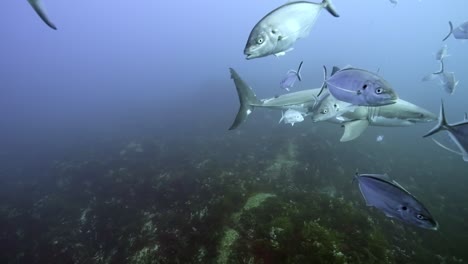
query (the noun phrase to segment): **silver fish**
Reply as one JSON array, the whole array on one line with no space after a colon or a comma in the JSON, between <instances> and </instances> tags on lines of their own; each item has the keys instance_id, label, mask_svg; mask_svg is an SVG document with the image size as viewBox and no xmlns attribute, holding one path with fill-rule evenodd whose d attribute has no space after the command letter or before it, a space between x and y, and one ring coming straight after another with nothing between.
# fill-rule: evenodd
<instances>
[{"instance_id":1,"label":"silver fish","mask_svg":"<svg viewBox=\"0 0 468 264\"><path fill-rule=\"evenodd\" d=\"M299 1L289 2L275 9L262 18L254 27L250 34L244 50L247 59L251 59L263 57L271 55L281 56L290 51L297 40L308 36L311 29L315 23L320 11L324 8L335 17L339 16L334 9L330 0L323 0L322 3L314 3L306 1Z\"/></svg>"},{"instance_id":2,"label":"silver fish","mask_svg":"<svg viewBox=\"0 0 468 264\"><path fill-rule=\"evenodd\" d=\"M286 75L280 83L280 87L285 90L288 91L294 86L296 80L302 81L301 70L303 62L304 61L301 61L297 70L298 71L293 70L289 70Z\"/></svg>"},{"instance_id":3,"label":"silver fish","mask_svg":"<svg viewBox=\"0 0 468 264\"><path fill-rule=\"evenodd\" d=\"M355 178L358 182L360 191L365 200L367 206L371 206L376 208L383 212L388 217L397 219L409 224L417 226L422 228L436 230L438 229L438 223L432 216L425 206L399 184L395 181L389 179L387 175L371 174L356 174Z\"/></svg>"},{"instance_id":4,"label":"silver fish","mask_svg":"<svg viewBox=\"0 0 468 264\"><path fill-rule=\"evenodd\" d=\"M51 22L46 13L44 7L43 9L42 1L40 0L27 0L42 20L51 28L55 30L57 30L57 27Z\"/></svg>"},{"instance_id":5,"label":"silver fish","mask_svg":"<svg viewBox=\"0 0 468 264\"><path fill-rule=\"evenodd\" d=\"M304 121L304 118L301 112L298 111L293 109L289 109L284 112L284 114L282 111L282 116L279 122L280 124L283 120L285 124L291 124L291 126L294 126L295 123L298 123Z\"/></svg>"},{"instance_id":6,"label":"silver fish","mask_svg":"<svg viewBox=\"0 0 468 264\"><path fill-rule=\"evenodd\" d=\"M444 41L447 39L453 34L454 38L457 39L468 39L468 21L465 22L460 25L456 28L454 29L451 21L449 21L449 24L450 30L448 34L442 41Z\"/></svg>"},{"instance_id":7,"label":"silver fish","mask_svg":"<svg viewBox=\"0 0 468 264\"><path fill-rule=\"evenodd\" d=\"M441 85L447 93L452 94L453 94L456 88L459 83L460 82L455 79L455 75L454 72L447 72L445 71L444 62L443 60L440 60L441 65L441 69L437 72L432 73L424 77L423 77L422 81L428 81L433 80L437 78L439 79Z\"/></svg>"},{"instance_id":8,"label":"silver fish","mask_svg":"<svg viewBox=\"0 0 468 264\"><path fill-rule=\"evenodd\" d=\"M316 106L311 112L311 115L313 122L317 122L324 121L341 116L344 113L352 111L358 106L353 105L349 103L341 101L332 96L329 92L325 94L322 94L322 96L318 98L318 102Z\"/></svg>"},{"instance_id":9,"label":"silver fish","mask_svg":"<svg viewBox=\"0 0 468 264\"><path fill-rule=\"evenodd\" d=\"M448 55L448 46L446 44L442 46L437 52L435 56L436 60L440 60L439 61L444 59L449 56L451 55Z\"/></svg>"},{"instance_id":10,"label":"silver fish","mask_svg":"<svg viewBox=\"0 0 468 264\"><path fill-rule=\"evenodd\" d=\"M324 81L328 90L336 99L356 105L361 106L380 106L394 104L398 98L398 96L389 83L377 74L362 69L347 67L338 70L336 66L330 77ZM324 65L324 70L326 69Z\"/></svg>"},{"instance_id":11,"label":"silver fish","mask_svg":"<svg viewBox=\"0 0 468 264\"><path fill-rule=\"evenodd\" d=\"M443 101L441 101L441 105L439 117L439 121L438 125L431 130L425 135L422 137L427 137L432 135L443 130L447 131L450 137L459 149L459 151L453 150L434 139L435 143L447 150L462 156L464 161L468 162L468 121L465 113L465 118L463 121L453 124L448 124L445 117L445 113L444 108Z\"/></svg>"}]
</instances>

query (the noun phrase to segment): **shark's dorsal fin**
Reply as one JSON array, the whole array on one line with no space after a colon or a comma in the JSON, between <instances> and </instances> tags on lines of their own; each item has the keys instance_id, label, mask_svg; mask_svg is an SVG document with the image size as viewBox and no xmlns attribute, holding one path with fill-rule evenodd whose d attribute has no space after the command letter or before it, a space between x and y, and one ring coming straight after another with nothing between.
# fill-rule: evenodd
<instances>
[{"instance_id":1,"label":"shark's dorsal fin","mask_svg":"<svg viewBox=\"0 0 468 264\"><path fill-rule=\"evenodd\" d=\"M350 141L355 139L360 136L369 125L369 121L367 120L354 120L356 121L352 121L344 123L344 127L345 129L343 134L340 140L342 142Z\"/></svg>"}]
</instances>

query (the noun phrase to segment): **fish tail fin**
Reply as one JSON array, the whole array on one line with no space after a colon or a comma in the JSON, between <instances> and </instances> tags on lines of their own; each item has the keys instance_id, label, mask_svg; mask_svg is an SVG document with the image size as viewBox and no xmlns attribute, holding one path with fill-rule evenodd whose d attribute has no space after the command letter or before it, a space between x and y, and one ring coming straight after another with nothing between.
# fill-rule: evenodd
<instances>
[{"instance_id":1,"label":"fish tail fin","mask_svg":"<svg viewBox=\"0 0 468 264\"><path fill-rule=\"evenodd\" d=\"M435 72L433 73L434 75L441 74L444 72L444 63L442 58L440 61L440 66L441 64L440 69L438 72Z\"/></svg>"},{"instance_id":2,"label":"fish tail fin","mask_svg":"<svg viewBox=\"0 0 468 264\"><path fill-rule=\"evenodd\" d=\"M57 27L51 22L46 13L44 8L43 8L41 0L28 0L28 1L32 7L42 20L51 28L55 30L57 30Z\"/></svg>"},{"instance_id":3,"label":"fish tail fin","mask_svg":"<svg viewBox=\"0 0 468 264\"><path fill-rule=\"evenodd\" d=\"M444 41L449 38L449 37L453 32L453 25L451 21L447 22L449 23L450 30L448 34L442 41Z\"/></svg>"},{"instance_id":4,"label":"fish tail fin","mask_svg":"<svg viewBox=\"0 0 468 264\"><path fill-rule=\"evenodd\" d=\"M322 93L325 89L327 89L326 81L327 75L327 70L326 66L323 66L323 74L324 76L322 85L320 90L316 97L318 98Z\"/></svg>"},{"instance_id":5,"label":"fish tail fin","mask_svg":"<svg viewBox=\"0 0 468 264\"><path fill-rule=\"evenodd\" d=\"M281 117L278 123L278 124L282 122L284 118L284 113L285 112L281 111Z\"/></svg>"},{"instance_id":6,"label":"fish tail fin","mask_svg":"<svg viewBox=\"0 0 468 264\"><path fill-rule=\"evenodd\" d=\"M332 16L337 17L339 17L339 15L336 11L331 1L332 0L324 0L322 1L322 5Z\"/></svg>"},{"instance_id":7,"label":"fish tail fin","mask_svg":"<svg viewBox=\"0 0 468 264\"><path fill-rule=\"evenodd\" d=\"M230 68L231 77L234 81L238 95L240 103L239 110L234 121L229 130L232 130L238 127L242 123L246 120L247 116L254 110L254 105L258 105L261 104L252 90L246 82L241 79L241 78L234 69Z\"/></svg>"},{"instance_id":8,"label":"fish tail fin","mask_svg":"<svg viewBox=\"0 0 468 264\"><path fill-rule=\"evenodd\" d=\"M443 101L442 99L441 102L441 106L439 115L438 124L425 135L422 137L427 137L432 135L438 132L443 130L447 130L449 127L449 126L446 121L444 108Z\"/></svg>"},{"instance_id":9,"label":"fish tail fin","mask_svg":"<svg viewBox=\"0 0 468 264\"><path fill-rule=\"evenodd\" d=\"M352 180L352 184L353 183L358 180L359 176L359 171L356 167L356 170L354 176Z\"/></svg>"},{"instance_id":10,"label":"fish tail fin","mask_svg":"<svg viewBox=\"0 0 468 264\"><path fill-rule=\"evenodd\" d=\"M303 63L303 61L300 62L297 72L296 73L296 74L300 82L301 80L302 82L301 70Z\"/></svg>"}]
</instances>

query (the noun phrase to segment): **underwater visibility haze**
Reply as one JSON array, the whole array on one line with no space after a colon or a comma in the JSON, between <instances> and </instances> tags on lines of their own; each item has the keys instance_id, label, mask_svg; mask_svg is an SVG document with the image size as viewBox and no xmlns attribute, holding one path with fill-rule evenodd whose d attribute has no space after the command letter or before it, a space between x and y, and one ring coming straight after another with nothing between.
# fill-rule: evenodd
<instances>
[{"instance_id":1,"label":"underwater visibility haze","mask_svg":"<svg viewBox=\"0 0 468 264\"><path fill-rule=\"evenodd\" d=\"M21 0L4 2L0 19L0 263L378 263L468 263L468 196L467 129L468 95L468 46L463 29L468 20L466 0L365 0L310 2L276 1L90 1ZM389 89L390 101L375 103L384 87ZM339 76L350 69L361 69L367 74ZM440 118L441 99L445 112ZM323 65L329 70L324 77Z\"/></svg>"}]
</instances>

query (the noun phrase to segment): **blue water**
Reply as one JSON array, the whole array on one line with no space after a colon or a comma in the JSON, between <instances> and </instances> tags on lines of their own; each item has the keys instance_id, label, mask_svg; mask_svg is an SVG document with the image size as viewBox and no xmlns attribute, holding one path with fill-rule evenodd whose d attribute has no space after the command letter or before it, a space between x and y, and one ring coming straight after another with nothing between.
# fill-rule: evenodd
<instances>
[{"instance_id":1,"label":"blue water","mask_svg":"<svg viewBox=\"0 0 468 264\"><path fill-rule=\"evenodd\" d=\"M421 82L422 77L440 68L435 55L448 31L448 20L457 25L468 19L465 0L439 1L401 1L395 6L386 0L333 1L340 18L334 18L326 12L321 13L309 37L297 41L294 50L279 58L272 56L247 61L242 53L250 31L259 19L285 1L43 1L49 16L59 30L52 30L41 21L26 1L5 1L0 16L0 242L10 246L0 249L0 263L218 263L224 231L229 227L238 231L244 244L257 248L249 242L263 240L261 232L248 239L246 224L230 223L231 215L240 210L249 196L259 192L276 193L280 204L294 192L330 193L330 185L338 193L330 200L343 199L364 216L377 219L372 227L382 231L388 251L396 252L393 259L409 263L468 263L468 256L464 249L468 239L466 192L468 168L461 158L440 148L430 140L421 138L435 123L399 128L370 128L354 142L339 143L342 130L339 126L305 121L292 127L278 124L281 113L258 108L238 130L228 131L239 107L238 97L227 68L232 67L247 81L260 99L283 93L278 84L289 69L295 69L303 59L302 82L297 82L293 91L321 87L323 66L348 65L379 72L394 88L400 97L438 114L441 97L445 103L448 122L460 121L468 110L467 42L450 37L446 42L450 56L445 59L445 66L460 82L453 95L448 95L436 81ZM362 172L390 174L426 204L440 224L438 232L426 231L391 221L377 211L366 207L351 180L357 167ZM231 256L230 263L280 263L265 254L238 246L239 257ZM405 239L427 258L422 260L394 248ZM272 256L290 256L288 263L301 263L298 252L284 250L270 247ZM279 158L292 162L274 178L269 168ZM189 224L190 214L202 211L206 205L212 218ZM158 228L143 235L141 230L150 217ZM83 224L79 221L87 207L96 220ZM351 240L354 236L336 228L329 222L322 224ZM158 249L146 251L148 259L133 257L146 248L154 249L156 244ZM302 241L293 231L285 240ZM296 155L283 157L292 145ZM330 212L327 218L336 219L340 214ZM378 135L385 135L383 142L374 142ZM229 202L216 203L229 196ZM296 197L298 203L309 199ZM347 263L358 262L351 256ZM311 216L297 214L298 219ZM369 257L361 263L372 263Z\"/></svg>"}]
</instances>

